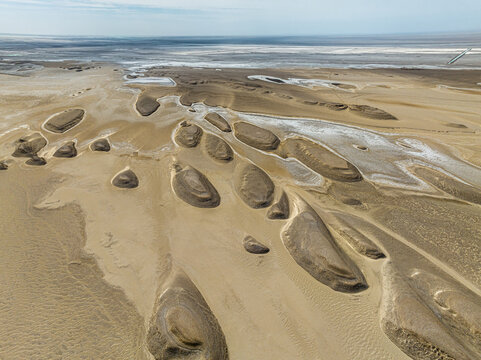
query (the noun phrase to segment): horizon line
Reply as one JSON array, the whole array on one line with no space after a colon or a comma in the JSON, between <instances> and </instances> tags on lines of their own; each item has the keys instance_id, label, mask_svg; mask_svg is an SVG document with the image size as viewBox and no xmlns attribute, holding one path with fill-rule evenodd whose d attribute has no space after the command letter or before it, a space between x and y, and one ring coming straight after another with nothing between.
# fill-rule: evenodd
<instances>
[{"instance_id":1,"label":"horizon line","mask_svg":"<svg viewBox=\"0 0 481 360\"><path fill-rule=\"evenodd\" d=\"M96 35L74 34L66 34L62 35L56 34L43 34L21 33L0 33L0 36L40 37L61 38L282 38L291 37L289 38L312 37L351 37L398 36L402 36L443 35L481 35L481 29L474 30L452 31L439 31L407 32L377 33L350 33L328 34L284 34L262 35L153 35L130 35L126 34L120 35Z\"/></svg>"}]
</instances>

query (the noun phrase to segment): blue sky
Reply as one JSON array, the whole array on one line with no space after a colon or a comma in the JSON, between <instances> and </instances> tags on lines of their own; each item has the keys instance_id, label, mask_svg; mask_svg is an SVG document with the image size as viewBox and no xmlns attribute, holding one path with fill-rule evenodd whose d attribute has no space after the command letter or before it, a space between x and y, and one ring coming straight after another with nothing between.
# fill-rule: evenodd
<instances>
[{"instance_id":1,"label":"blue sky","mask_svg":"<svg viewBox=\"0 0 481 360\"><path fill-rule=\"evenodd\" d=\"M143 36L226 35L308 35L363 34L481 31L481 0L326 0L65 0L0 0L0 33L62 35L122 35Z\"/></svg>"}]
</instances>

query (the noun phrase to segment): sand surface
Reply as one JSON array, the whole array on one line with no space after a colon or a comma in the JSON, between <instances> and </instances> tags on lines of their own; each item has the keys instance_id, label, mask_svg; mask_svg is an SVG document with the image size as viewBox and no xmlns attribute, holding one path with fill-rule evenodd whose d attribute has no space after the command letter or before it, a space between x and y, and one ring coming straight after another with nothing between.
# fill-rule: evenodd
<instances>
[{"instance_id":1,"label":"sand surface","mask_svg":"<svg viewBox=\"0 0 481 360\"><path fill-rule=\"evenodd\" d=\"M149 82L126 82L124 72L109 64L96 64L83 71L69 71L65 63L51 63L25 77L0 75L0 175L2 204L0 208L0 359L318 359L322 360L449 359L481 359L481 96L479 71L382 70L273 70L162 68L147 70L144 79L170 77L176 86L164 86Z\"/></svg>"}]
</instances>

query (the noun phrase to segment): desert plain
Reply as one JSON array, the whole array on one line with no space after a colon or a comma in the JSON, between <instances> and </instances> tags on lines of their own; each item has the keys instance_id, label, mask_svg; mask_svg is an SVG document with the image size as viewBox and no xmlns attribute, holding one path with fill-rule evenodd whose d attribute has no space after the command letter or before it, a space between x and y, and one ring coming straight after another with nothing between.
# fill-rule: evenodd
<instances>
[{"instance_id":1,"label":"desert plain","mask_svg":"<svg viewBox=\"0 0 481 360\"><path fill-rule=\"evenodd\" d=\"M443 359L472 360L481 358L481 70L343 69L226 69L155 67L138 74L109 63L80 64L50 62L25 73L0 74L0 359L310 359L328 360Z\"/></svg>"}]
</instances>

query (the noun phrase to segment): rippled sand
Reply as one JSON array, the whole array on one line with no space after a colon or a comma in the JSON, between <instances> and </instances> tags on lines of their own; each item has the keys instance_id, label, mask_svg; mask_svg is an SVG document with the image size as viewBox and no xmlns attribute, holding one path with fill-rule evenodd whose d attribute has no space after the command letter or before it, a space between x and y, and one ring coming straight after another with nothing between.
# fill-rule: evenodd
<instances>
[{"instance_id":1,"label":"rippled sand","mask_svg":"<svg viewBox=\"0 0 481 360\"><path fill-rule=\"evenodd\" d=\"M80 72L67 70L65 64L51 64L24 77L0 74L0 176L1 186L0 311L0 358L5 359L370 359L475 359L481 357L481 117L480 71L340 70L227 70L176 68L151 69L145 74L156 79L171 78L166 87L148 81L126 83L123 70L101 63Z\"/></svg>"}]
</instances>

